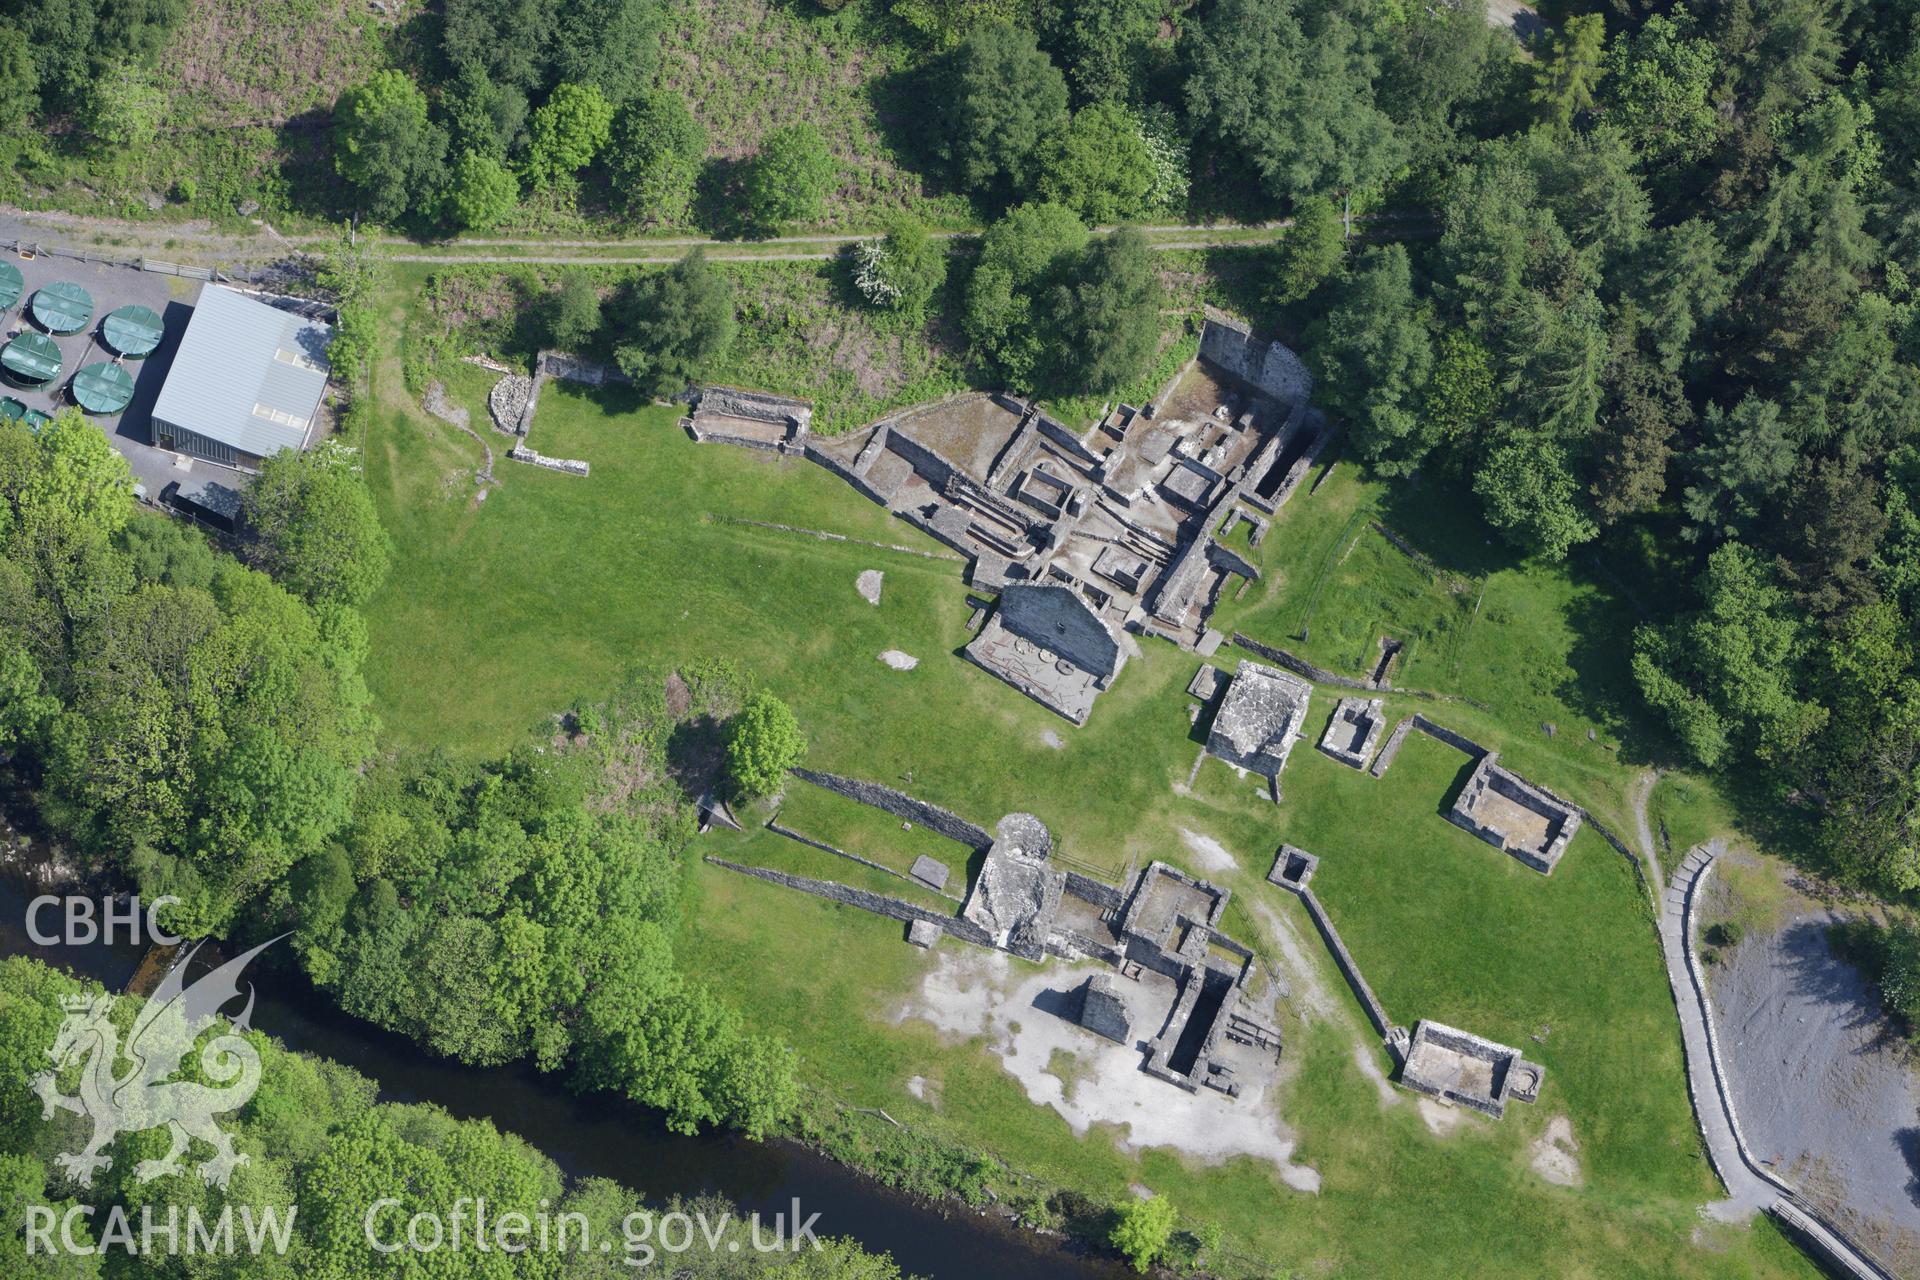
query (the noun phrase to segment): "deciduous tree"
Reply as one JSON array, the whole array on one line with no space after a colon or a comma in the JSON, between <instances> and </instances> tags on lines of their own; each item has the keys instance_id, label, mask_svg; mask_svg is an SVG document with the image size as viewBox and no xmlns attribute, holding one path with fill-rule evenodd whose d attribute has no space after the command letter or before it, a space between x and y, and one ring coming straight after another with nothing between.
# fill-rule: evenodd
<instances>
[{"instance_id":1,"label":"deciduous tree","mask_svg":"<svg viewBox=\"0 0 1920 1280\"><path fill-rule=\"evenodd\" d=\"M677 224L686 221L707 147L707 135L678 95L662 90L641 91L622 108L616 118L606 159L614 196L630 216L649 224Z\"/></svg>"},{"instance_id":2,"label":"deciduous tree","mask_svg":"<svg viewBox=\"0 0 1920 1280\"><path fill-rule=\"evenodd\" d=\"M952 54L941 112L940 147L957 183L968 191L1018 195L1028 189L1037 176L1033 159L1043 141L1066 126L1068 119L1068 92L1063 76L1037 44L1031 31L998 23L976 31Z\"/></svg>"},{"instance_id":3,"label":"deciduous tree","mask_svg":"<svg viewBox=\"0 0 1920 1280\"><path fill-rule=\"evenodd\" d=\"M266 459L244 497L256 561L286 586L311 602L357 606L365 602L385 580L393 552L392 540L382 527L364 479L357 451L331 441L313 450L284 450Z\"/></svg>"},{"instance_id":4,"label":"deciduous tree","mask_svg":"<svg viewBox=\"0 0 1920 1280\"><path fill-rule=\"evenodd\" d=\"M1157 351L1160 332L1159 308L1162 292L1152 246L1137 229L1123 228L1090 244L1063 280L1057 281L1043 298L1043 328L1051 348L1048 379L1056 388L1072 393L1113 392L1145 375Z\"/></svg>"},{"instance_id":5,"label":"deciduous tree","mask_svg":"<svg viewBox=\"0 0 1920 1280\"><path fill-rule=\"evenodd\" d=\"M529 129L529 168L533 183L543 187L590 164L610 140L614 108L596 85L564 82L557 86L544 104L532 114Z\"/></svg>"},{"instance_id":6,"label":"deciduous tree","mask_svg":"<svg viewBox=\"0 0 1920 1280\"><path fill-rule=\"evenodd\" d=\"M790 707L768 692L754 694L735 718L729 730L727 753L730 775L739 791L748 796L770 795L783 787L787 770L799 762L806 750L806 739Z\"/></svg>"},{"instance_id":7,"label":"deciduous tree","mask_svg":"<svg viewBox=\"0 0 1920 1280\"><path fill-rule=\"evenodd\" d=\"M774 129L762 139L759 151L748 166L744 187L747 218L753 225L770 233L792 223L818 220L824 214L825 200L836 175L836 165L823 137L811 123L799 122Z\"/></svg>"},{"instance_id":8,"label":"deciduous tree","mask_svg":"<svg viewBox=\"0 0 1920 1280\"><path fill-rule=\"evenodd\" d=\"M469 151L455 164L447 202L448 213L455 225L467 230L491 230L507 219L516 207L519 199L519 186L513 174L504 164L491 156Z\"/></svg>"},{"instance_id":9,"label":"deciduous tree","mask_svg":"<svg viewBox=\"0 0 1920 1280\"><path fill-rule=\"evenodd\" d=\"M1435 443L1431 424L1419 410L1434 360L1426 313L1415 297L1409 261L1404 246L1393 244L1367 252L1331 307L1315 354L1322 374L1316 384L1347 419L1357 451L1372 469L1384 476L1404 475L1416 468Z\"/></svg>"},{"instance_id":10,"label":"deciduous tree","mask_svg":"<svg viewBox=\"0 0 1920 1280\"><path fill-rule=\"evenodd\" d=\"M1185 38L1192 43L1185 94L1190 116L1227 150L1256 168L1269 195L1293 203L1307 196L1374 186L1391 177L1407 161L1407 147L1373 97L1375 67L1368 43L1341 6L1297 0L1220 0Z\"/></svg>"},{"instance_id":11,"label":"deciduous tree","mask_svg":"<svg viewBox=\"0 0 1920 1280\"><path fill-rule=\"evenodd\" d=\"M730 283L695 249L671 269L642 276L612 309L616 364L643 389L661 395L678 393L700 378L730 349L736 330Z\"/></svg>"},{"instance_id":12,"label":"deciduous tree","mask_svg":"<svg viewBox=\"0 0 1920 1280\"><path fill-rule=\"evenodd\" d=\"M361 209L374 220L393 221L411 210L422 210L434 202L444 181L445 133L430 121L426 96L403 72L385 69L343 95L336 109L336 167Z\"/></svg>"}]
</instances>

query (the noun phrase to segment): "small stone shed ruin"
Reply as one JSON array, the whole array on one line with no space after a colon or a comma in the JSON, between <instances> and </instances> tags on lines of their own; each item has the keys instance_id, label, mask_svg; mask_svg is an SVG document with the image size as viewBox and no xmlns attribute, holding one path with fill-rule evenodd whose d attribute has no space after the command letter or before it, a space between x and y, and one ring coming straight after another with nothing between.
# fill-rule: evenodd
<instances>
[{"instance_id":1,"label":"small stone shed ruin","mask_svg":"<svg viewBox=\"0 0 1920 1280\"><path fill-rule=\"evenodd\" d=\"M1064 586L1017 584L1003 590L990 620L963 651L969 660L1078 726L1085 722L1099 693L1108 687L1125 662L1125 653L1107 623L1084 597Z\"/></svg>"},{"instance_id":2,"label":"small stone shed ruin","mask_svg":"<svg viewBox=\"0 0 1920 1280\"><path fill-rule=\"evenodd\" d=\"M1401 1084L1423 1093L1472 1108L1496 1118L1503 1117L1508 1100L1527 1102L1536 1101L1544 1076L1544 1068L1523 1058L1518 1050L1431 1020L1421 1020L1415 1025L1401 1071Z\"/></svg>"},{"instance_id":3,"label":"small stone shed ruin","mask_svg":"<svg viewBox=\"0 0 1920 1280\"><path fill-rule=\"evenodd\" d=\"M1449 820L1543 874L1551 874L1582 822L1582 810L1499 765L1497 752L1487 752L1480 760L1447 814Z\"/></svg>"},{"instance_id":4,"label":"small stone shed ruin","mask_svg":"<svg viewBox=\"0 0 1920 1280\"><path fill-rule=\"evenodd\" d=\"M1319 743L1319 749L1331 757L1356 769L1366 770L1384 732L1383 700L1344 696L1339 702Z\"/></svg>"},{"instance_id":5,"label":"small stone shed ruin","mask_svg":"<svg viewBox=\"0 0 1920 1280\"><path fill-rule=\"evenodd\" d=\"M1301 731L1311 694L1311 686L1297 676L1248 660L1241 661L1208 733L1206 751L1233 766L1269 778L1277 794L1278 778Z\"/></svg>"}]
</instances>

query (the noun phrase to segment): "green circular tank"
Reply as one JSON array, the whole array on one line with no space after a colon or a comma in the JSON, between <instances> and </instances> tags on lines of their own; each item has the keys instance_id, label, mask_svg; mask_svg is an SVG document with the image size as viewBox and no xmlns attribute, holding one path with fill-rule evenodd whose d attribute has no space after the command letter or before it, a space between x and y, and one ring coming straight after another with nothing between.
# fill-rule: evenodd
<instances>
[{"instance_id":1,"label":"green circular tank","mask_svg":"<svg viewBox=\"0 0 1920 1280\"><path fill-rule=\"evenodd\" d=\"M8 262L0 262L0 310L9 309L19 301L24 289L24 278L18 267Z\"/></svg>"},{"instance_id":2,"label":"green circular tank","mask_svg":"<svg viewBox=\"0 0 1920 1280\"><path fill-rule=\"evenodd\" d=\"M163 339L164 327L160 317L148 307L130 303L111 312L103 319L101 336L109 349L120 355L135 359L142 358L152 353Z\"/></svg>"},{"instance_id":3,"label":"green circular tank","mask_svg":"<svg viewBox=\"0 0 1920 1280\"><path fill-rule=\"evenodd\" d=\"M0 352L0 367L18 383L37 386L46 383L58 375L62 365L62 357L57 345L45 335L29 331L10 342Z\"/></svg>"},{"instance_id":4,"label":"green circular tank","mask_svg":"<svg viewBox=\"0 0 1920 1280\"><path fill-rule=\"evenodd\" d=\"M70 388L74 399L86 412L99 415L110 415L122 412L133 396L134 384L132 376L119 365L105 361L82 367L74 377Z\"/></svg>"},{"instance_id":5,"label":"green circular tank","mask_svg":"<svg viewBox=\"0 0 1920 1280\"><path fill-rule=\"evenodd\" d=\"M60 281L40 288L34 293L31 308L33 319L50 332L56 334L71 334L86 328L93 315L94 303L88 291L75 282Z\"/></svg>"}]
</instances>

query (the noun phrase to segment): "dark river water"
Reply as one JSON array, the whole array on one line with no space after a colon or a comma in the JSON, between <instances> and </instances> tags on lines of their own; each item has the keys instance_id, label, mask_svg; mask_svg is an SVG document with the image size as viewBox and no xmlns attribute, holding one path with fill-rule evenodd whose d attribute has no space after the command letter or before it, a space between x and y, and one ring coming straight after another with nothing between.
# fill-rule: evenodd
<instances>
[{"instance_id":1,"label":"dark river water","mask_svg":"<svg viewBox=\"0 0 1920 1280\"><path fill-rule=\"evenodd\" d=\"M817 1234L851 1237L871 1251L891 1253L906 1273L938 1280L1111 1280L1129 1274L1118 1263L1089 1261L994 1218L929 1205L898 1194L793 1142L758 1143L723 1135L687 1137L670 1134L652 1111L607 1095L579 1097L529 1067L471 1068L431 1057L401 1037L346 1016L296 976L250 969L257 993L253 1024L293 1048L347 1065L377 1081L382 1101L434 1103L461 1118L483 1118L528 1140L574 1177L609 1177L654 1199L717 1193L747 1212L786 1213L797 1198L804 1216L818 1212ZM0 955L29 955L120 990L138 967L142 951L132 945L38 946L26 934L26 907L34 891L16 875L0 870ZM56 930L56 912L46 911L39 922L43 934Z\"/></svg>"}]
</instances>

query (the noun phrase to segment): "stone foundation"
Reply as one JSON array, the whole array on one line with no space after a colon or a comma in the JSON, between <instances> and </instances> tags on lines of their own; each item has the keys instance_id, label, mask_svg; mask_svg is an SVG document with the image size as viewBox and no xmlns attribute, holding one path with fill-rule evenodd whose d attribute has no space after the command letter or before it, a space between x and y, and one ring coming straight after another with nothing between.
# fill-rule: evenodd
<instances>
[{"instance_id":1,"label":"stone foundation","mask_svg":"<svg viewBox=\"0 0 1920 1280\"><path fill-rule=\"evenodd\" d=\"M1584 818L1580 809L1498 765L1497 752L1484 754L1447 814L1449 820L1543 874L1551 874Z\"/></svg>"}]
</instances>

